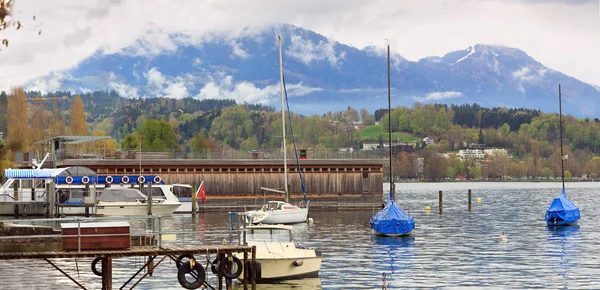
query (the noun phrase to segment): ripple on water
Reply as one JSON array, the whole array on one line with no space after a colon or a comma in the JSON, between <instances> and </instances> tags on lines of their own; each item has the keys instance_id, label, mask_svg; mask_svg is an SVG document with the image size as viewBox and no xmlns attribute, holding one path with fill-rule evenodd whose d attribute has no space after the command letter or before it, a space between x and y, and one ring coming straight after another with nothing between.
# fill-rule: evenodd
<instances>
[{"instance_id":1,"label":"ripple on water","mask_svg":"<svg viewBox=\"0 0 600 290\"><path fill-rule=\"evenodd\" d=\"M600 214L596 209L600 204L599 183L567 183L567 194L580 208L582 217L579 227L556 229L546 227L543 219L545 211L554 196L560 193L560 183L429 183L425 184L398 184L398 204L409 210L416 220L414 235L408 238L385 238L372 236L369 223L374 210L356 211L310 211L315 224L310 225L302 224L294 226L294 234L297 240L308 246L317 246L323 251L323 262L319 278L297 280L268 285L260 285L257 289L381 289L383 272L389 288L404 289L431 287L452 288L456 287L529 288L597 288L600 283L600 268L595 254L600 246L599 230L595 223ZM40 289L77 289L73 283L56 271L50 270L49 265L22 261L0 261L1 288ZM192 222L191 216L177 216L166 219L165 226L174 229L196 229L194 234L178 237L185 238L185 244L214 244L228 238L227 212L205 213ZM141 289L181 289L177 282L173 262L164 262L151 277L139 284ZM80 259L77 265L69 259L54 261L91 289L100 288L99 278L90 272L91 259ZM119 288L143 262L141 258L115 259L114 286ZM438 215L438 192L444 190L444 215ZM467 191L473 188L473 207L471 212L467 212ZM504 231L508 242L499 242L498 237ZM30 279L33 270L39 278ZM476 197L482 197L482 203L475 202ZM431 207L431 212L425 212L426 205Z\"/></svg>"}]
</instances>

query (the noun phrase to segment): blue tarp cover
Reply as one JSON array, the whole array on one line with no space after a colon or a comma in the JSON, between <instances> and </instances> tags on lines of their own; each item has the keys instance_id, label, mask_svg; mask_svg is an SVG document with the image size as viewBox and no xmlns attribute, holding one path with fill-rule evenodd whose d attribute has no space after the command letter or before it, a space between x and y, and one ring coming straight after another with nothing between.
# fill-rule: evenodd
<instances>
[{"instance_id":1,"label":"blue tarp cover","mask_svg":"<svg viewBox=\"0 0 600 290\"><path fill-rule=\"evenodd\" d=\"M554 198L550 206L546 212L545 219L548 225L567 225L572 224L576 222L580 219L580 212L578 207L566 197L566 193L563 187L562 194Z\"/></svg>"},{"instance_id":2,"label":"blue tarp cover","mask_svg":"<svg viewBox=\"0 0 600 290\"><path fill-rule=\"evenodd\" d=\"M370 224L372 229L379 234L386 235L405 235L411 233L414 229L415 222L413 217L398 207L393 200L390 200L382 210L381 210L371 219Z\"/></svg>"},{"instance_id":3,"label":"blue tarp cover","mask_svg":"<svg viewBox=\"0 0 600 290\"><path fill-rule=\"evenodd\" d=\"M60 168L56 169L5 169L4 174L7 178L22 179L33 179L37 178L42 179L53 178L57 176L66 169L64 168Z\"/></svg>"}]
</instances>

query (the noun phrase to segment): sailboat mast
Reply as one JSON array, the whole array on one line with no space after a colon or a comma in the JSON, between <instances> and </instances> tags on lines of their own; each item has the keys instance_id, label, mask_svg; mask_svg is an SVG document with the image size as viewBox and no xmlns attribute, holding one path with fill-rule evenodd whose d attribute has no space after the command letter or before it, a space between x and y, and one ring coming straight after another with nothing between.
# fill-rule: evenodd
<instances>
[{"instance_id":1,"label":"sailboat mast","mask_svg":"<svg viewBox=\"0 0 600 290\"><path fill-rule=\"evenodd\" d=\"M563 142L563 137L562 112L561 91L561 87L559 83L558 87L559 95L559 122L560 142L561 162L561 167L562 185L563 189L565 189L564 178L564 163Z\"/></svg>"},{"instance_id":2,"label":"sailboat mast","mask_svg":"<svg viewBox=\"0 0 600 290\"><path fill-rule=\"evenodd\" d=\"M290 199L288 189L287 167L286 148L286 140L285 133L286 129L285 120L285 104L284 97L285 97L283 81L284 81L282 54L282 43L281 38L278 34L279 55L280 65L280 84L281 92L282 114L282 132L283 140L282 144L283 148L283 153L284 175L284 184L285 198L285 202L290 202Z\"/></svg>"},{"instance_id":3,"label":"sailboat mast","mask_svg":"<svg viewBox=\"0 0 600 290\"><path fill-rule=\"evenodd\" d=\"M393 177L392 156L392 125L391 118L392 120L391 109L391 93L390 60L390 48L388 43L387 48L387 59L388 81L388 117L389 139L389 164L390 186L390 200L395 200L394 196L395 194L395 186Z\"/></svg>"}]
</instances>

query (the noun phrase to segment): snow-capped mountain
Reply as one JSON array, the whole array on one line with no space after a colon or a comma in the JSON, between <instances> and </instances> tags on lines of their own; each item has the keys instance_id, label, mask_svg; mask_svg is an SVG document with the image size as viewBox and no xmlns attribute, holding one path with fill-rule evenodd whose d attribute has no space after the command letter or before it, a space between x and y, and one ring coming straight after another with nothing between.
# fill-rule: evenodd
<instances>
[{"instance_id":1,"label":"snow-capped mountain","mask_svg":"<svg viewBox=\"0 0 600 290\"><path fill-rule=\"evenodd\" d=\"M280 25L267 28L259 33L251 33L235 38L216 36L196 38L181 34L169 35L161 44L140 39L135 46L111 53L99 51L69 71L56 72L25 85L27 89L44 89L80 91L101 90L114 90L124 97L222 98L233 99L240 103L260 103L278 107L280 103L279 86L279 60L276 38L277 32L283 37L284 65L286 83L292 111L303 114L323 113L329 111L343 110L350 106L357 109L365 108L371 111L387 106L387 72L386 53L384 47L367 47L361 50L330 40L312 31L289 25ZM579 116L598 116L595 107L600 98L600 89L546 67L519 49L493 45L477 44L464 50L450 52L443 56L426 57L417 61L408 61L397 53L392 53L392 102L394 106L403 105L411 106L416 101L423 103L478 103L485 107L525 107L550 112L558 111L557 88L559 81L563 89L563 112Z\"/></svg>"}]
</instances>

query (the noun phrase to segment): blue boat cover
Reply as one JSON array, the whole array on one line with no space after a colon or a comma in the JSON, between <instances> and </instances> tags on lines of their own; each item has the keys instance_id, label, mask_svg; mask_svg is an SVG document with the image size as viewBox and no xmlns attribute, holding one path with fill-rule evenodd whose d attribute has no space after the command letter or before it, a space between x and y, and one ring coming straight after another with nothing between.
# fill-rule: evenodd
<instances>
[{"instance_id":1,"label":"blue boat cover","mask_svg":"<svg viewBox=\"0 0 600 290\"><path fill-rule=\"evenodd\" d=\"M415 222L413 217L409 213L404 211L397 206L393 200L389 200L385 207L376 214L370 221L371 228L377 233L383 235L405 235L410 234L414 230Z\"/></svg>"},{"instance_id":2,"label":"blue boat cover","mask_svg":"<svg viewBox=\"0 0 600 290\"><path fill-rule=\"evenodd\" d=\"M564 187L560 196L555 197L550 206L546 212L545 219L548 225L570 225L576 223L580 218L580 212L578 207L566 197L566 193Z\"/></svg>"},{"instance_id":3,"label":"blue boat cover","mask_svg":"<svg viewBox=\"0 0 600 290\"><path fill-rule=\"evenodd\" d=\"M5 169L4 172L5 177L9 178L20 179L44 179L53 178L57 176L67 168L59 168L57 169Z\"/></svg>"}]
</instances>

